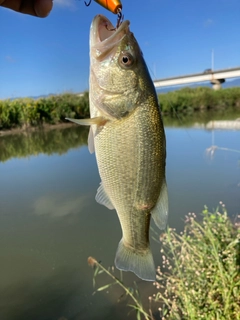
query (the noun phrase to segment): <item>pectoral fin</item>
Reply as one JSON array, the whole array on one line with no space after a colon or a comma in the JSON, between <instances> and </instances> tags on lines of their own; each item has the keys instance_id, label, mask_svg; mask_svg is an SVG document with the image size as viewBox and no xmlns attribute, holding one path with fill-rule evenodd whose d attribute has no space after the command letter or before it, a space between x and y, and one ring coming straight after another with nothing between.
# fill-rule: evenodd
<instances>
[{"instance_id":1,"label":"pectoral fin","mask_svg":"<svg viewBox=\"0 0 240 320\"><path fill-rule=\"evenodd\" d=\"M93 131L91 125L90 128L88 136L88 147L89 151L91 154L95 152L94 142Z\"/></svg>"},{"instance_id":2,"label":"pectoral fin","mask_svg":"<svg viewBox=\"0 0 240 320\"><path fill-rule=\"evenodd\" d=\"M96 197L95 198L98 203L103 205L107 207L107 208L111 210L114 209L115 209L104 188L102 183L101 183L97 191Z\"/></svg>"},{"instance_id":3,"label":"pectoral fin","mask_svg":"<svg viewBox=\"0 0 240 320\"><path fill-rule=\"evenodd\" d=\"M85 126L90 126L90 128L88 138L88 147L89 151L91 154L95 152L94 144L93 129L92 131L91 125L94 125L101 126L105 125L108 120L106 118L102 117L96 117L94 118L84 119L80 119L66 118L66 120L68 120L77 124Z\"/></svg>"},{"instance_id":4,"label":"pectoral fin","mask_svg":"<svg viewBox=\"0 0 240 320\"><path fill-rule=\"evenodd\" d=\"M107 120L106 118L102 117L94 117L96 118L83 119L79 119L65 118L65 119L80 125L86 126L95 125L93 124L100 126L102 126L106 124Z\"/></svg>"},{"instance_id":5,"label":"pectoral fin","mask_svg":"<svg viewBox=\"0 0 240 320\"><path fill-rule=\"evenodd\" d=\"M167 223L168 213L168 196L167 187L165 179L164 180L159 197L155 206L151 212L151 214L155 223L157 227L161 230L165 229Z\"/></svg>"}]
</instances>

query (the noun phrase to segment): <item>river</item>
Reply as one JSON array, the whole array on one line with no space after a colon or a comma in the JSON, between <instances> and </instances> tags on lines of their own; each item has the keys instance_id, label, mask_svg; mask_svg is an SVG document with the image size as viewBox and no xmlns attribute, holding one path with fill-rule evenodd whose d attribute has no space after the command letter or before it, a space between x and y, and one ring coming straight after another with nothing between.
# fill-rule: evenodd
<instances>
[{"instance_id":1,"label":"river","mask_svg":"<svg viewBox=\"0 0 240 320\"><path fill-rule=\"evenodd\" d=\"M122 293L120 289L110 289L108 293L100 291L93 295L93 270L87 265L87 259L90 255L101 261L105 267L113 265L116 249L122 234L116 213L96 203L94 198L100 181L94 155L89 154L87 146L87 130L76 125L68 128L0 136L0 295L0 320L42 320L135 319L134 311L128 315L130 309L125 307L127 302L125 297L118 301ZM205 204L211 210L217 207L220 200L225 204L229 213L233 218L240 213L240 132L233 122L225 129L217 129L221 120L233 120L240 117L238 112L223 112L219 114L205 113L194 117L172 119L164 118L167 141L167 181L169 193L169 216L168 225L180 231L183 227L185 215L189 212L200 214ZM154 289L152 283L141 281L130 273L124 273L124 280L129 287L136 280L144 300ZM151 239L156 264L160 264L159 244ZM109 284L110 279L103 274L97 285ZM206 124L214 120L207 129Z\"/></svg>"}]
</instances>

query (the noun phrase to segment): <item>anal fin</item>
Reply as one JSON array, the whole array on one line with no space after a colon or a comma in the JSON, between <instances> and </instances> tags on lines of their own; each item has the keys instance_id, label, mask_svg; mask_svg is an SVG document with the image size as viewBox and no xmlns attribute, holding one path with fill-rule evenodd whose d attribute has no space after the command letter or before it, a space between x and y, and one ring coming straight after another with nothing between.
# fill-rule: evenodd
<instances>
[{"instance_id":1,"label":"anal fin","mask_svg":"<svg viewBox=\"0 0 240 320\"><path fill-rule=\"evenodd\" d=\"M160 230L164 230L166 227L168 215L168 194L167 187L165 179L164 179L159 197L155 206L152 210L151 213L153 219L156 225Z\"/></svg>"}]
</instances>

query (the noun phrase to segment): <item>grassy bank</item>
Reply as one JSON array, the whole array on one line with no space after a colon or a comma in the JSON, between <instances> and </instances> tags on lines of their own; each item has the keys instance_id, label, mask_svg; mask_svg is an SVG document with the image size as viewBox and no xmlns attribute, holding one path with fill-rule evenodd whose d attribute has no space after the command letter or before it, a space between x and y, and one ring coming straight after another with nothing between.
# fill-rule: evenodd
<instances>
[{"instance_id":1,"label":"grassy bank","mask_svg":"<svg viewBox=\"0 0 240 320\"><path fill-rule=\"evenodd\" d=\"M205 207L202 221L198 221L195 214L187 214L184 229L179 235L174 229L168 229L161 237L161 244L162 265L157 270L157 281L153 283L152 294L146 302L140 300L141 293L135 285L129 287L124 284L121 277L114 275L111 271L106 269L92 257L87 260L94 268L94 284L98 283L100 277L106 275L112 279L111 283L96 288L96 292L108 290L113 286L117 285L121 287L125 295L129 297L128 305L136 310L136 319L142 319L153 320L157 319L186 320L197 320L201 319L210 320L240 320L240 216L234 221L230 220L224 205L220 202L220 209L212 213Z\"/></svg>"},{"instance_id":2,"label":"grassy bank","mask_svg":"<svg viewBox=\"0 0 240 320\"><path fill-rule=\"evenodd\" d=\"M26 128L34 126L40 126L44 124L56 124L64 122L66 117L77 118L82 118L89 117L89 106L88 91L81 96L71 93L40 98L36 100L28 98L17 99L13 100L0 100L0 130L15 128ZM240 111L240 88L238 87L213 91L212 89L204 87L193 88L185 88L164 94L159 94L159 98L161 109L164 114L190 114L200 110L213 110L230 108L238 108Z\"/></svg>"},{"instance_id":3,"label":"grassy bank","mask_svg":"<svg viewBox=\"0 0 240 320\"><path fill-rule=\"evenodd\" d=\"M165 94L160 94L159 97L162 112L167 114L172 113L191 113L197 111L203 110L218 109L224 109L230 107L240 108L240 87L236 87L215 91L208 87L204 87L190 88L187 87L180 90L169 92Z\"/></svg>"},{"instance_id":4,"label":"grassy bank","mask_svg":"<svg viewBox=\"0 0 240 320\"><path fill-rule=\"evenodd\" d=\"M89 105L88 92L86 92L81 96L74 94L65 94L50 96L46 98L35 99L25 98L10 100L0 100L0 130L20 127L25 128L33 126L40 126L46 124L56 124L66 122L65 117L80 118L89 117Z\"/></svg>"}]
</instances>

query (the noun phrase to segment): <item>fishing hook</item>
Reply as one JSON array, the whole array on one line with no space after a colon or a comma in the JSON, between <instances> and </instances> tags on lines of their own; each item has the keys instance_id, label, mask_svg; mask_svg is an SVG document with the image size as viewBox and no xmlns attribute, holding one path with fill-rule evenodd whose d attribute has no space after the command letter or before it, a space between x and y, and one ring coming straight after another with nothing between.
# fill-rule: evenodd
<instances>
[{"instance_id":1,"label":"fishing hook","mask_svg":"<svg viewBox=\"0 0 240 320\"><path fill-rule=\"evenodd\" d=\"M119 28L119 27L123 21L124 17L122 13L122 8L121 1L120 1L118 6L114 9L113 8L109 8L104 5L103 6L109 10L114 13L117 13L117 21L116 28L112 29L108 29L108 27L106 24L106 29L110 31L114 31ZM89 2L84 1L84 2L87 7L91 5L92 0L89 0Z\"/></svg>"},{"instance_id":2,"label":"fishing hook","mask_svg":"<svg viewBox=\"0 0 240 320\"><path fill-rule=\"evenodd\" d=\"M124 14L123 16L121 8L118 8L117 15L118 16L117 19L117 23L115 28L109 29L107 24L105 25L107 26L105 26L108 31L113 31L117 30L123 21L124 17Z\"/></svg>"},{"instance_id":3,"label":"fishing hook","mask_svg":"<svg viewBox=\"0 0 240 320\"><path fill-rule=\"evenodd\" d=\"M116 29L119 28L119 27L123 21L124 17L124 14L123 16L121 8L118 8L117 13L118 18L117 19Z\"/></svg>"},{"instance_id":4,"label":"fishing hook","mask_svg":"<svg viewBox=\"0 0 240 320\"><path fill-rule=\"evenodd\" d=\"M84 2L87 7L90 6L90 5L92 1L93 0L89 0L89 2L88 4L85 0Z\"/></svg>"}]
</instances>

